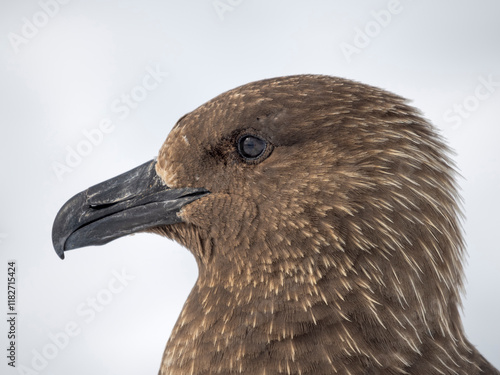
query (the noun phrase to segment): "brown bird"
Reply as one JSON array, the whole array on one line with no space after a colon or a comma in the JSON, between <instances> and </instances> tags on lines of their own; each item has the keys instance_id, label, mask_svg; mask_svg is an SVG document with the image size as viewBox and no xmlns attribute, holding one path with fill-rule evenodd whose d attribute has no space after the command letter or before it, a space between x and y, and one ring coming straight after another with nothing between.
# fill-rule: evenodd
<instances>
[{"instance_id":1,"label":"brown bird","mask_svg":"<svg viewBox=\"0 0 500 375\"><path fill-rule=\"evenodd\" d=\"M449 150L432 126L403 98L374 87L339 78L315 75L300 75L257 81L223 93L180 119L170 133L156 159L74 196L63 206L54 222L53 245L61 259L67 250L90 245L100 245L130 233L144 231L158 233L179 242L194 254L200 274L168 341L159 374L317 374L500 374L465 338L459 313L464 251L454 165L448 156Z\"/></svg>"}]
</instances>

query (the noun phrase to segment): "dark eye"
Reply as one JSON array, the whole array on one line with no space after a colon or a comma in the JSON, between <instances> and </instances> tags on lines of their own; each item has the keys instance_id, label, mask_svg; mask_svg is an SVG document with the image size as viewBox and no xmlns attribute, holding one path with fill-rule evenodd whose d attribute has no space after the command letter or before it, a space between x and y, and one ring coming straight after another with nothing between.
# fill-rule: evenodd
<instances>
[{"instance_id":1,"label":"dark eye","mask_svg":"<svg viewBox=\"0 0 500 375\"><path fill-rule=\"evenodd\" d=\"M267 145L266 141L258 137L250 135L245 135L240 137L238 141L238 150L241 156L247 159L253 160L256 159L262 155L266 149Z\"/></svg>"}]
</instances>

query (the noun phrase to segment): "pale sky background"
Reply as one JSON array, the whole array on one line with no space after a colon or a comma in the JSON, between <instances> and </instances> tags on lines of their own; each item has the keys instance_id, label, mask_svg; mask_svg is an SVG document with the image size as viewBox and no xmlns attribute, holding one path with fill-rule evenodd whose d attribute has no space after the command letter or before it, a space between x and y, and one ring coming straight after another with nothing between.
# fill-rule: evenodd
<instances>
[{"instance_id":1,"label":"pale sky background","mask_svg":"<svg viewBox=\"0 0 500 375\"><path fill-rule=\"evenodd\" d=\"M7 259L18 261L18 341L17 364L36 370L36 374L156 374L167 339L198 272L190 252L164 238L143 234L119 239L103 247L91 247L67 253L65 262L57 257L51 245L51 224L60 206L75 193L153 158L178 118L223 91L254 80L297 73L318 73L339 76L378 86L408 98L438 127L456 151L467 218L465 225L468 247L466 295L463 314L467 336L491 362L500 368L500 247L499 243L500 179L500 3L496 1L326 1L202 0L184 1L74 0L0 1L0 110L1 120L0 155L1 165L0 280L0 348L7 347L6 283ZM20 373L7 365L4 351L0 360L0 372L7 375ZM96 131L106 118L111 121L101 138ZM124 271L129 279L120 283L115 275ZM59 178L53 165L66 166ZM131 95L133 102L125 104L123 95ZM63 341L65 328L74 335ZM60 349L50 343L58 336ZM103 303L92 307L92 297ZM84 133L94 135L92 145ZM363 40L360 31L371 34ZM50 358L42 362L40 355Z\"/></svg>"}]
</instances>

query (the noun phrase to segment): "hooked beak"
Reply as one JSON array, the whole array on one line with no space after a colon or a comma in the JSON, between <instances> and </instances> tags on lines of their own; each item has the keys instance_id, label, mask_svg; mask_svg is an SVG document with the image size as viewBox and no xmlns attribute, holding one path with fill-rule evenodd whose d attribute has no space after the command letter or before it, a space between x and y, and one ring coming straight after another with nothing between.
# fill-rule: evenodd
<instances>
[{"instance_id":1,"label":"hooked beak","mask_svg":"<svg viewBox=\"0 0 500 375\"><path fill-rule=\"evenodd\" d=\"M182 207L208 194L208 190L201 188L183 188L173 189L168 187L155 172L156 160L152 160L127 172L91 187L68 200L59 211L54 221L52 233L53 246L58 256L64 260L64 251L92 245L102 245L123 236L159 226L177 223L183 221L177 214Z\"/></svg>"}]
</instances>

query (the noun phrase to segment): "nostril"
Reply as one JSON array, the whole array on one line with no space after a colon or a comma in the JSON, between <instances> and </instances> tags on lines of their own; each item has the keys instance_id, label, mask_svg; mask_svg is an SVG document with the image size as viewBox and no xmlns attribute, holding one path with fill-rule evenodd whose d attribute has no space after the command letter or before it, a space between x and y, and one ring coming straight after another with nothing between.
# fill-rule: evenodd
<instances>
[{"instance_id":1,"label":"nostril","mask_svg":"<svg viewBox=\"0 0 500 375\"><path fill-rule=\"evenodd\" d=\"M88 207L92 209L97 210L108 208L115 205L120 202L112 202L112 203L94 204L89 204L89 206Z\"/></svg>"}]
</instances>

